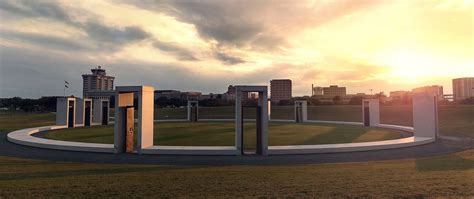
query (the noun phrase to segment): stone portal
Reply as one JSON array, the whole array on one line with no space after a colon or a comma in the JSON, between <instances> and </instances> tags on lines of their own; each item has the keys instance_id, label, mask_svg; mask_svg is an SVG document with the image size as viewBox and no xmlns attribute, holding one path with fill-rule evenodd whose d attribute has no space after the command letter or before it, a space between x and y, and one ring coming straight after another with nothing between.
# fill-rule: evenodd
<instances>
[{"instance_id":1,"label":"stone portal","mask_svg":"<svg viewBox=\"0 0 474 199\"><path fill-rule=\"evenodd\" d=\"M303 100L297 100L294 105L295 111L294 109L295 117L295 122L298 123L302 123L307 121L307 101Z\"/></svg>"},{"instance_id":2,"label":"stone portal","mask_svg":"<svg viewBox=\"0 0 474 199\"><path fill-rule=\"evenodd\" d=\"M241 155L244 154L244 147L243 136L244 124L242 99L243 93L254 92L258 92L258 102L256 106L252 106L256 108L256 154L263 155L268 155L268 101L267 86L235 86L236 91L235 112L235 126L236 124L235 133L235 144L237 149Z\"/></svg>"},{"instance_id":3,"label":"stone portal","mask_svg":"<svg viewBox=\"0 0 474 199\"><path fill-rule=\"evenodd\" d=\"M153 146L154 106L154 88L147 86L116 86L115 103L115 113L114 136L114 149L115 153L132 152L136 152L140 154L142 149ZM137 110L137 128L135 128L135 110ZM134 142L135 135L137 142ZM136 98L137 103L133 103Z\"/></svg>"},{"instance_id":4,"label":"stone portal","mask_svg":"<svg viewBox=\"0 0 474 199\"><path fill-rule=\"evenodd\" d=\"M76 111L76 98L72 97L59 97L61 98L57 98L56 115L56 124L59 125L65 125L69 128L77 126L76 125L75 121Z\"/></svg>"}]
</instances>

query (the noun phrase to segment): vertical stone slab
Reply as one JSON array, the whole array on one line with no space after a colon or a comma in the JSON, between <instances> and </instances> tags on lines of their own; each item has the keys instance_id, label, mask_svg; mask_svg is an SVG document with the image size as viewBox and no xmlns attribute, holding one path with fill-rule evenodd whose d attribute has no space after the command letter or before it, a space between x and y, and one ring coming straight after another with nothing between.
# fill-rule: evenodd
<instances>
[{"instance_id":1,"label":"vertical stone slab","mask_svg":"<svg viewBox=\"0 0 474 199\"><path fill-rule=\"evenodd\" d=\"M138 133L138 141L137 145L138 149L137 149L139 154L141 153L141 149L147 148L153 146L154 122L154 88L147 86L142 86L140 90L140 94L138 96L138 124L139 128Z\"/></svg>"},{"instance_id":2,"label":"vertical stone slab","mask_svg":"<svg viewBox=\"0 0 474 199\"><path fill-rule=\"evenodd\" d=\"M272 105L271 104L271 100L269 100L267 101L268 105L268 120L271 120L271 109Z\"/></svg>"},{"instance_id":3,"label":"vertical stone slab","mask_svg":"<svg viewBox=\"0 0 474 199\"><path fill-rule=\"evenodd\" d=\"M93 102L93 121L94 125L101 125L104 119L108 122L109 120L110 100L100 99L94 99ZM104 103L108 103L107 110L106 109L104 113L104 109L103 105Z\"/></svg>"},{"instance_id":4,"label":"vertical stone slab","mask_svg":"<svg viewBox=\"0 0 474 199\"><path fill-rule=\"evenodd\" d=\"M198 109L199 111L199 102L197 101L188 101L187 104L187 120L191 122L197 122L198 120L199 114ZM191 114L195 111L195 115ZM195 109L194 111L192 110Z\"/></svg>"},{"instance_id":5,"label":"vertical stone slab","mask_svg":"<svg viewBox=\"0 0 474 199\"><path fill-rule=\"evenodd\" d=\"M238 152L242 151L242 128L243 128L242 124L243 120L242 115L242 93L239 87L235 87L236 94L235 105L235 146ZM240 155L241 155L241 153L237 153Z\"/></svg>"},{"instance_id":6,"label":"vertical stone slab","mask_svg":"<svg viewBox=\"0 0 474 199\"><path fill-rule=\"evenodd\" d=\"M56 114L56 125L67 125L68 117L68 98L62 97L58 98L57 97Z\"/></svg>"},{"instance_id":7,"label":"vertical stone slab","mask_svg":"<svg viewBox=\"0 0 474 199\"><path fill-rule=\"evenodd\" d=\"M268 123L269 119L268 117L269 113L268 104L268 94L267 89L265 86L265 90L259 92L259 103L262 109L261 116L262 134L261 147L262 145L261 155L268 155Z\"/></svg>"},{"instance_id":8,"label":"vertical stone slab","mask_svg":"<svg viewBox=\"0 0 474 199\"><path fill-rule=\"evenodd\" d=\"M85 112L85 103L84 99L78 98L76 100L76 111L75 122L76 126L84 126Z\"/></svg>"},{"instance_id":9,"label":"vertical stone slab","mask_svg":"<svg viewBox=\"0 0 474 199\"><path fill-rule=\"evenodd\" d=\"M129 92L121 93L119 88L118 86L115 95L115 111L114 134L114 152L117 153L121 153L125 152L126 139L127 123L128 122L126 117L128 112L127 108L129 107L133 107L133 102L134 94L133 92Z\"/></svg>"},{"instance_id":10,"label":"vertical stone slab","mask_svg":"<svg viewBox=\"0 0 474 199\"><path fill-rule=\"evenodd\" d=\"M128 153L130 153L134 152L134 129L134 107L127 107L126 110L126 130L125 128L126 134L126 145L126 150L124 150Z\"/></svg>"},{"instance_id":11,"label":"vertical stone slab","mask_svg":"<svg viewBox=\"0 0 474 199\"><path fill-rule=\"evenodd\" d=\"M438 138L438 114L437 101L436 96L426 93L415 93L413 96L413 117L414 133L415 137L423 137Z\"/></svg>"},{"instance_id":12,"label":"vertical stone slab","mask_svg":"<svg viewBox=\"0 0 474 199\"><path fill-rule=\"evenodd\" d=\"M364 124L366 123L366 119L369 119L369 126L376 126L380 124L380 106L379 99L364 99L362 102L362 119ZM369 115L367 118L366 113L367 113L366 110L367 106L369 109Z\"/></svg>"},{"instance_id":13,"label":"vertical stone slab","mask_svg":"<svg viewBox=\"0 0 474 199\"><path fill-rule=\"evenodd\" d=\"M87 98L88 99L83 99L84 103L84 109L83 107L84 115L84 126L91 126L93 122L92 120L93 118L93 107L92 100Z\"/></svg>"}]
</instances>

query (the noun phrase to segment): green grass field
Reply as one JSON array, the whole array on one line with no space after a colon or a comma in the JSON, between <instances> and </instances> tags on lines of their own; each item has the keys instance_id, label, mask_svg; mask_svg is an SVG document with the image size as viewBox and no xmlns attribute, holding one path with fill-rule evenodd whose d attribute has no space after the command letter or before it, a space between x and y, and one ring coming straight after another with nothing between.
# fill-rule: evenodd
<instances>
[{"instance_id":1,"label":"green grass field","mask_svg":"<svg viewBox=\"0 0 474 199\"><path fill-rule=\"evenodd\" d=\"M428 197L461 197L470 198L474 197L474 150L434 157L387 161L289 166L246 166L204 167L192 166L186 167L151 165L118 165L54 162L4 157L0 157L0 198L50 198L65 197L69 198L116 197L167 197L206 198L249 197L257 198L282 197L298 198L305 197L343 198L348 197L374 197L378 198L395 197L421 198ZM440 106L440 129L442 134L463 134L474 138L474 106ZM34 126L53 124L54 115L48 114L26 114L10 113L0 115L0 128L2 132ZM385 112L382 107L382 121L407 122L410 112ZM331 111L329 119L338 116L337 111L346 110L336 106L323 108ZM340 117L358 119L356 106L352 116L339 111ZM402 107L388 107L394 110L410 110Z\"/></svg>"},{"instance_id":2,"label":"green grass field","mask_svg":"<svg viewBox=\"0 0 474 199\"><path fill-rule=\"evenodd\" d=\"M376 141L381 140L396 139L402 137L399 132L389 130L374 128L368 128L360 126L336 125L330 125L270 123L269 128L269 145L290 145L313 144L325 144ZM235 124L231 122L200 122L196 123L182 122L178 122L162 123L155 123L154 130L154 141L155 145L201 146L233 146L235 143ZM113 143L113 125L105 127L97 126L89 128L82 128L66 129L51 131L44 136L49 139L98 143ZM256 127L255 123L245 123L244 128L244 142L247 147L255 146L255 137Z\"/></svg>"}]
</instances>

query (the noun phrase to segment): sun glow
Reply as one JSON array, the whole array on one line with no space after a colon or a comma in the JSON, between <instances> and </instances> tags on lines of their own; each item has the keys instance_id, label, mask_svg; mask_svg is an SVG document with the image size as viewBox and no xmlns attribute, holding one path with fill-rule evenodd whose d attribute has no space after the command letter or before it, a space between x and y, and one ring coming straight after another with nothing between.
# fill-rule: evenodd
<instances>
[{"instance_id":1,"label":"sun glow","mask_svg":"<svg viewBox=\"0 0 474 199\"><path fill-rule=\"evenodd\" d=\"M441 57L436 57L421 50L417 50L405 48L402 49L392 50L384 53L378 57L378 63L388 66L390 68L388 76L395 79L402 80L406 80L412 82L416 82L417 80L441 73L447 68L443 66L445 61L440 58Z\"/></svg>"}]
</instances>

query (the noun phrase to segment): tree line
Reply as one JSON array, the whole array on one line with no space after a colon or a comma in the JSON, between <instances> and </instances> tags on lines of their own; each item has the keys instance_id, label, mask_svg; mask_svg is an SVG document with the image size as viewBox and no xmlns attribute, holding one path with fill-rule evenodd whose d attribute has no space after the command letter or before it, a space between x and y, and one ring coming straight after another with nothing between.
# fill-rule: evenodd
<instances>
[{"instance_id":1,"label":"tree line","mask_svg":"<svg viewBox=\"0 0 474 199\"><path fill-rule=\"evenodd\" d=\"M38 99L32 99L16 97L10 98L0 98L0 109L5 110L20 110L26 112L56 112L56 99L59 97L42 97ZM336 95L331 102L322 102L315 98L308 97L302 98L296 98L293 100L282 100L277 103L272 102L272 105L285 106L290 106L294 104L294 100L304 100L308 101L308 105L316 106L319 105L337 105L342 104L342 99ZM156 108L169 107L180 107L187 106L187 100L184 99L174 98L169 99L165 97L161 97L154 100ZM205 99L203 100L199 100L199 106L207 107L216 106L232 106L235 104L235 100L213 99ZM440 101L439 104L467 104L474 105L474 97L472 97L467 99L455 102L445 101ZM411 100L394 100L382 103L386 105L407 105L411 104ZM348 105L361 105L364 98L363 96L355 96L350 99ZM243 105L257 105L257 100L244 100ZM110 100L110 105L113 109L115 102L114 96Z\"/></svg>"}]
</instances>

